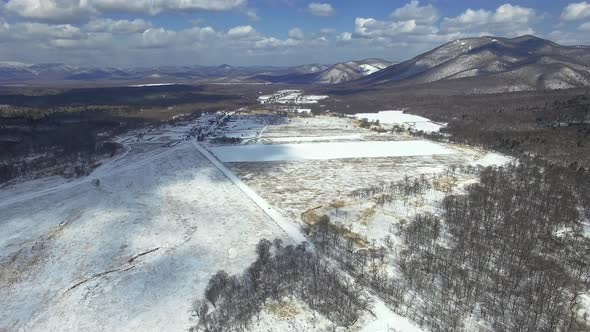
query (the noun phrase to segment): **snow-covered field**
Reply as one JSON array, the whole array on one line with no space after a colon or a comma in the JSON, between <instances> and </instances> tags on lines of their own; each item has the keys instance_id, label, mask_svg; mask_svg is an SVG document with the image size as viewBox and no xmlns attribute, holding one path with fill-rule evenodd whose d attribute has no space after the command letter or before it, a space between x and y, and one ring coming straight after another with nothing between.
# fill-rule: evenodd
<instances>
[{"instance_id":1,"label":"snow-covered field","mask_svg":"<svg viewBox=\"0 0 590 332\"><path fill-rule=\"evenodd\" d=\"M409 176L439 175L449 166L459 164L502 164L509 160L503 156L465 147L418 140L406 134L377 133L354 126L353 119L329 117L296 118L270 125L264 116L232 116L223 127L214 124L224 115L205 115L194 121L132 132L117 139L128 147L126 152L104 163L88 177L68 181L57 177L31 181L0 189L0 331L76 331L185 330L193 324L189 311L191 302L201 296L210 276L220 269L239 274L254 260L256 243L262 238L300 241L305 239L298 228L302 213L319 206L336 221L350 224L351 230L380 242L393 223L418 209L432 209L433 195L427 196L420 204L387 207L366 216L366 211L376 208L371 201L351 201L349 195L353 190ZM270 308L266 308L252 326L251 331L297 330L302 331L330 330L330 323L293 299L294 317L280 317ZM411 321L394 313L376 297L372 314L367 313L350 329L356 331L420 331ZM196 126L223 135L249 135L265 143L222 146L185 140ZM457 189L474 179L466 177L457 179ZM334 200L346 201L340 209L329 207Z\"/></svg>"},{"instance_id":2,"label":"snow-covered field","mask_svg":"<svg viewBox=\"0 0 590 332\"><path fill-rule=\"evenodd\" d=\"M354 115L355 118L360 119L366 118L370 121L374 121L378 120L381 124L394 125L402 125L419 131L430 132L438 132L445 124L441 124L435 123L428 119L423 117L406 113L404 111L391 110L387 111L383 111L376 113L359 113Z\"/></svg>"},{"instance_id":3,"label":"snow-covered field","mask_svg":"<svg viewBox=\"0 0 590 332\"><path fill-rule=\"evenodd\" d=\"M300 215L308 209L332 202L345 196L353 190L384 182L399 180L406 175L413 176L439 174L452 165L500 165L511 161L507 157L494 153L490 153L461 146L435 143L427 140L419 140L406 134L378 133L355 126L352 119L321 116L310 118L291 118L288 123L268 126L259 141L267 144L220 146L208 147L220 160L229 163L228 167L262 196L296 221L301 221Z\"/></svg>"},{"instance_id":4,"label":"snow-covered field","mask_svg":"<svg viewBox=\"0 0 590 332\"><path fill-rule=\"evenodd\" d=\"M262 144L213 147L209 149L223 162L244 162L277 161L317 160L336 159L361 158L395 157L408 156L420 156L453 154L454 151L436 143L422 140L415 141L377 141L343 142L306 143L294 144L276 144L270 145Z\"/></svg>"},{"instance_id":5,"label":"snow-covered field","mask_svg":"<svg viewBox=\"0 0 590 332\"><path fill-rule=\"evenodd\" d=\"M1 190L4 198L11 197L13 202L0 208L0 330L75 331L185 330L191 325L189 311L191 301L201 295L210 275L222 268L233 274L240 272L254 260L254 245L261 238L286 237L285 233L248 197L187 141L171 148L137 146L150 151L133 153L117 162L117 166L102 173L98 188L82 178L39 197L29 197L26 192L10 196L11 188ZM150 156L145 163L136 163L144 153Z\"/></svg>"},{"instance_id":6,"label":"snow-covered field","mask_svg":"<svg viewBox=\"0 0 590 332\"><path fill-rule=\"evenodd\" d=\"M281 90L269 95L265 95L259 96L258 101L262 104L274 103L281 104L314 104L321 100L329 98L329 96L323 95L306 95L300 90Z\"/></svg>"}]
</instances>

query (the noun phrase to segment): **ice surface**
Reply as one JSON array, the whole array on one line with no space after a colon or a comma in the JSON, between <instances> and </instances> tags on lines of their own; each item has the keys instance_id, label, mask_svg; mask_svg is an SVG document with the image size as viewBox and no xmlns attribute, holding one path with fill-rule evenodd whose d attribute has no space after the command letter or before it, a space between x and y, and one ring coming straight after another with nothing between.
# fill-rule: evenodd
<instances>
[{"instance_id":1,"label":"ice surface","mask_svg":"<svg viewBox=\"0 0 590 332\"><path fill-rule=\"evenodd\" d=\"M292 144L281 144L267 145L261 144L211 147L210 150L223 162L246 162L312 160L354 158L367 158L401 156L416 156L453 154L455 151L439 144L422 140L414 141L373 141L351 142L310 143Z\"/></svg>"}]
</instances>

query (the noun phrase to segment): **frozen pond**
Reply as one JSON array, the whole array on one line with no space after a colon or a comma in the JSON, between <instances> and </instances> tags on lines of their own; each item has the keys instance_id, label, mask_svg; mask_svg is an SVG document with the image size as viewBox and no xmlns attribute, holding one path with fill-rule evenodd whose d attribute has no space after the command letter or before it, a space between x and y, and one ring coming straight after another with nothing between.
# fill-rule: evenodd
<instances>
[{"instance_id":1,"label":"frozen pond","mask_svg":"<svg viewBox=\"0 0 590 332\"><path fill-rule=\"evenodd\" d=\"M307 143L295 144L280 144L268 145L260 144L211 147L210 151L214 154L223 162L255 162L278 161L315 160L355 158L366 158L412 156L439 155L455 154L454 151L439 144L421 140L413 141L374 141L352 142Z\"/></svg>"}]
</instances>

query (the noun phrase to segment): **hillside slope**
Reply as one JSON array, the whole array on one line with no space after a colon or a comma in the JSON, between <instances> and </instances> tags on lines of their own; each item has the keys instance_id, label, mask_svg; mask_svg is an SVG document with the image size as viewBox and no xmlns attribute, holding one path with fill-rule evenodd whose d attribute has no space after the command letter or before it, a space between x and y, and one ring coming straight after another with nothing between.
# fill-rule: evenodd
<instances>
[{"instance_id":1,"label":"hillside slope","mask_svg":"<svg viewBox=\"0 0 590 332\"><path fill-rule=\"evenodd\" d=\"M485 83L486 87L483 92L515 91L522 90L567 88L590 85L590 48L583 46L562 46L550 41L532 36L523 36L516 38L483 37L462 39L451 42L408 60L375 73L359 80L362 84L384 84L407 85L420 84L469 78L476 88L479 83Z\"/></svg>"},{"instance_id":2,"label":"hillside slope","mask_svg":"<svg viewBox=\"0 0 590 332\"><path fill-rule=\"evenodd\" d=\"M276 83L301 84L336 84L354 81L377 72L390 66L393 63L381 59L371 58L366 60L341 62L328 67L319 65L309 65L294 67L287 73L264 75L258 75L253 77L254 80Z\"/></svg>"}]
</instances>

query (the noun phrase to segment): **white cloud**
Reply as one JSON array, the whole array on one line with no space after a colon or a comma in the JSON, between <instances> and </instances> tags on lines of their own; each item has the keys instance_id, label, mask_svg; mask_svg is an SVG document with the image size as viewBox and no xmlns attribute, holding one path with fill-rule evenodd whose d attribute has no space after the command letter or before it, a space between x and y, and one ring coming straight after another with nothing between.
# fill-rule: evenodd
<instances>
[{"instance_id":1,"label":"white cloud","mask_svg":"<svg viewBox=\"0 0 590 332\"><path fill-rule=\"evenodd\" d=\"M162 48L167 46L173 43L176 37L176 32L162 28L152 28L145 31L141 34L141 42L140 46L144 48Z\"/></svg>"},{"instance_id":2,"label":"white cloud","mask_svg":"<svg viewBox=\"0 0 590 332\"><path fill-rule=\"evenodd\" d=\"M5 39L20 40L43 41L50 39L82 39L88 36L78 28L72 25L68 24L50 25L52 24L26 22L11 24L5 23L2 25Z\"/></svg>"},{"instance_id":3,"label":"white cloud","mask_svg":"<svg viewBox=\"0 0 590 332\"><path fill-rule=\"evenodd\" d=\"M492 16L491 12L482 9L478 10L467 9L464 13L454 18L445 18L444 23L445 24L455 28L459 29L464 26L473 24L482 25L487 24Z\"/></svg>"},{"instance_id":4,"label":"white cloud","mask_svg":"<svg viewBox=\"0 0 590 332\"><path fill-rule=\"evenodd\" d=\"M575 31L575 32L556 30L548 34L548 38L553 41L563 45L577 45L586 44L590 43L590 34L584 31L583 32Z\"/></svg>"},{"instance_id":5,"label":"white cloud","mask_svg":"<svg viewBox=\"0 0 590 332\"><path fill-rule=\"evenodd\" d=\"M6 10L21 17L32 20L63 23L84 21L91 17L107 12L141 13L151 15L155 15L166 12L221 11L240 10L246 15L257 20L256 11L246 8L247 0L9 0L5 5Z\"/></svg>"},{"instance_id":6,"label":"white cloud","mask_svg":"<svg viewBox=\"0 0 590 332\"><path fill-rule=\"evenodd\" d=\"M497 23L522 24L529 24L533 22L536 18L536 14L535 9L518 6L514 6L510 4L504 4L497 8L497 9L493 16L493 22Z\"/></svg>"},{"instance_id":7,"label":"white cloud","mask_svg":"<svg viewBox=\"0 0 590 332\"><path fill-rule=\"evenodd\" d=\"M112 35L107 33L92 33L87 35L84 39L53 39L46 41L46 46L58 49L89 49L93 50L99 47L105 47L107 48L111 46L113 42Z\"/></svg>"},{"instance_id":8,"label":"white cloud","mask_svg":"<svg viewBox=\"0 0 590 332\"><path fill-rule=\"evenodd\" d=\"M335 11L331 4L327 3L310 3L308 6L308 10L311 15L317 16L321 16L325 17L327 16L331 16L335 14Z\"/></svg>"},{"instance_id":9,"label":"white cloud","mask_svg":"<svg viewBox=\"0 0 590 332\"><path fill-rule=\"evenodd\" d=\"M417 35L434 33L436 29L430 26L417 24L416 20L397 21L389 22L377 20L373 18L356 18L355 23L355 35L364 38L389 37L393 37L413 34Z\"/></svg>"},{"instance_id":10,"label":"white cloud","mask_svg":"<svg viewBox=\"0 0 590 332\"><path fill-rule=\"evenodd\" d=\"M244 10L244 14L250 18L250 20L254 21L258 21L260 18L258 15L256 10L254 9L249 8L249 9Z\"/></svg>"},{"instance_id":11,"label":"white cloud","mask_svg":"<svg viewBox=\"0 0 590 332\"><path fill-rule=\"evenodd\" d=\"M292 28L288 33L289 38L291 38L297 40L303 40L304 38L304 34L302 30L301 29L296 27L297 28Z\"/></svg>"},{"instance_id":12,"label":"white cloud","mask_svg":"<svg viewBox=\"0 0 590 332\"><path fill-rule=\"evenodd\" d=\"M245 25L247 26L237 26L230 29L228 31L227 35L232 38L242 38L255 35L256 33L255 29L251 26L249 25Z\"/></svg>"},{"instance_id":13,"label":"white cloud","mask_svg":"<svg viewBox=\"0 0 590 332\"><path fill-rule=\"evenodd\" d=\"M9 0L5 5L5 9L10 12L24 18L34 20L52 22L71 22L82 21L95 12L87 0Z\"/></svg>"},{"instance_id":14,"label":"white cloud","mask_svg":"<svg viewBox=\"0 0 590 332\"><path fill-rule=\"evenodd\" d=\"M573 21L582 19L590 17L590 3L583 1L584 2L572 3L565 7L562 12L560 18L565 21Z\"/></svg>"},{"instance_id":15,"label":"white cloud","mask_svg":"<svg viewBox=\"0 0 590 332\"><path fill-rule=\"evenodd\" d=\"M290 38L285 40L278 39L274 37L266 37L268 38L263 38L255 42L254 47L256 49L274 49L278 48L289 47L299 45L300 41L295 40Z\"/></svg>"},{"instance_id":16,"label":"white cloud","mask_svg":"<svg viewBox=\"0 0 590 332\"><path fill-rule=\"evenodd\" d=\"M507 4L503 4L494 11L468 9L459 16L451 18L446 17L441 24L441 30L447 33L480 34L483 32L502 35L514 36L535 33L531 26L538 18L535 9Z\"/></svg>"},{"instance_id":17,"label":"white cloud","mask_svg":"<svg viewBox=\"0 0 590 332\"><path fill-rule=\"evenodd\" d=\"M343 32L338 36L338 40L341 41L348 42L352 40L352 33L348 32Z\"/></svg>"},{"instance_id":18,"label":"white cloud","mask_svg":"<svg viewBox=\"0 0 590 332\"><path fill-rule=\"evenodd\" d=\"M417 0L413 0L404 6L396 9L391 15L392 18L399 21L405 21L414 20L421 23L429 23L431 24L437 21L439 17L438 10L431 4L420 6L420 2Z\"/></svg>"},{"instance_id":19,"label":"white cloud","mask_svg":"<svg viewBox=\"0 0 590 332\"><path fill-rule=\"evenodd\" d=\"M590 31L590 22L588 22L581 24L578 28L578 30L585 31Z\"/></svg>"},{"instance_id":20,"label":"white cloud","mask_svg":"<svg viewBox=\"0 0 590 332\"><path fill-rule=\"evenodd\" d=\"M242 8L247 4L247 0L79 0L82 1L90 1L95 8L101 11L118 12L130 12L145 13L151 15L155 15L165 11L218 11L227 11Z\"/></svg>"},{"instance_id":21,"label":"white cloud","mask_svg":"<svg viewBox=\"0 0 590 332\"><path fill-rule=\"evenodd\" d=\"M151 27L151 24L141 19L126 20L100 19L96 19L87 23L84 27L84 31L95 32L104 32L125 34L136 33L141 33L145 31Z\"/></svg>"},{"instance_id":22,"label":"white cloud","mask_svg":"<svg viewBox=\"0 0 590 332\"><path fill-rule=\"evenodd\" d=\"M218 34L216 32L212 27L208 26L206 27L195 27L183 30L182 29L179 33L182 37L187 39L197 41L195 40L201 41L212 38Z\"/></svg>"}]
</instances>

